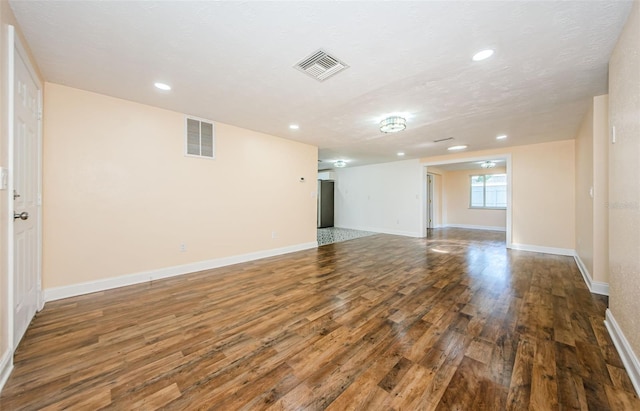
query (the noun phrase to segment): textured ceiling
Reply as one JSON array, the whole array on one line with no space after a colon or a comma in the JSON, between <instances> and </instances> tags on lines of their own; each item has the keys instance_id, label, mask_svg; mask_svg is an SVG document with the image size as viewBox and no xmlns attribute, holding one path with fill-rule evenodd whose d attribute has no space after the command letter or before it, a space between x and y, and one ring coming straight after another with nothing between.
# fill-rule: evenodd
<instances>
[{"instance_id":1,"label":"textured ceiling","mask_svg":"<svg viewBox=\"0 0 640 411\"><path fill-rule=\"evenodd\" d=\"M592 96L607 93L607 62L632 4L628 1L590 1L302 2L106 1L40 1L12 0L11 5L46 81L57 83L144 103L319 146L321 160L346 159L349 166L395 160L397 151L406 152L405 159L445 154L450 144L466 144L473 150L573 138ZM323 83L316 81L291 66L321 47L351 66ZM407 130L396 134L381 134L377 125L384 113L408 113ZM483 48L493 48L497 53L487 61L473 62L470 56ZM172 92L160 92L152 86L156 80L172 85ZM508 133L508 140L497 142L494 136ZM434 143L433 139L453 137L453 141ZM300 130L289 130L289 123L300 124Z\"/></svg>"}]
</instances>

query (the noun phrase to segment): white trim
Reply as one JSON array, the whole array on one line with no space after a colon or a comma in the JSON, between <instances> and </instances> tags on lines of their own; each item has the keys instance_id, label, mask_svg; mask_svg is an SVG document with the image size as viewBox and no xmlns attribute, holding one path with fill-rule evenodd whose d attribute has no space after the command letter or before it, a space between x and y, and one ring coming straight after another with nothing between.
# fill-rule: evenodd
<instances>
[{"instance_id":1,"label":"white trim","mask_svg":"<svg viewBox=\"0 0 640 411\"><path fill-rule=\"evenodd\" d=\"M505 154L506 163L507 185L507 198L506 221L506 244L511 244L512 240L512 229L513 231L512 223L512 194L513 190L512 181L512 158L511 154Z\"/></svg>"},{"instance_id":2,"label":"white trim","mask_svg":"<svg viewBox=\"0 0 640 411\"><path fill-rule=\"evenodd\" d=\"M506 227L492 226L469 225L461 224L448 224L444 227L453 228L460 228L476 230L484 230L497 231L506 232Z\"/></svg>"},{"instance_id":3,"label":"white trim","mask_svg":"<svg viewBox=\"0 0 640 411\"><path fill-rule=\"evenodd\" d=\"M426 227L425 230L425 234L419 232L415 232L398 230L392 230L384 228L363 226L341 226L335 228L341 228L353 230L365 231L384 234L396 235L410 237L418 238L422 238L426 236Z\"/></svg>"},{"instance_id":4,"label":"white trim","mask_svg":"<svg viewBox=\"0 0 640 411\"><path fill-rule=\"evenodd\" d=\"M164 268L94 281L47 289L44 290L44 298L47 302L100 291L166 278L212 269L255 260L319 247L316 241L279 248L220 258Z\"/></svg>"},{"instance_id":5,"label":"white trim","mask_svg":"<svg viewBox=\"0 0 640 411\"><path fill-rule=\"evenodd\" d=\"M7 166L9 174L7 190L7 263L7 293L6 310L8 319L7 324L7 343L12 357L15 346L14 341L14 319L15 315L14 304L14 227L12 222L15 209L13 196L14 184L13 178L14 164L14 140L13 136L14 122L14 90L15 68L15 27L9 24L7 27L8 54L7 59L7 115L6 119L7 127Z\"/></svg>"},{"instance_id":6,"label":"white trim","mask_svg":"<svg viewBox=\"0 0 640 411\"><path fill-rule=\"evenodd\" d=\"M609 284L604 282L600 282L592 281L592 286L590 290L592 293L602 295L609 296Z\"/></svg>"},{"instance_id":7,"label":"white trim","mask_svg":"<svg viewBox=\"0 0 640 411\"><path fill-rule=\"evenodd\" d=\"M574 258L579 269L587 286L591 293L609 296L609 283L593 281L589 272L580 257L576 252Z\"/></svg>"},{"instance_id":8,"label":"white trim","mask_svg":"<svg viewBox=\"0 0 640 411\"><path fill-rule=\"evenodd\" d=\"M13 362L12 360L13 354L11 349L7 348L2 355L0 362L0 392L1 392L11 373L13 369Z\"/></svg>"},{"instance_id":9,"label":"white trim","mask_svg":"<svg viewBox=\"0 0 640 411\"><path fill-rule=\"evenodd\" d=\"M514 250L527 251L533 252L550 254L568 256L575 256L575 251L571 249L558 248L542 246L512 243L507 245L506 247Z\"/></svg>"},{"instance_id":10,"label":"white trim","mask_svg":"<svg viewBox=\"0 0 640 411\"><path fill-rule=\"evenodd\" d=\"M605 325L618 352L638 396L640 396L640 362L637 357L610 310L607 308L605 316Z\"/></svg>"},{"instance_id":11,"label":"white trim","mask_svg":"<svg viewBox=\"0 0 640 411\"><path fill-rule=\"evenodd\" d=\"M434 208L435 204L434 197L434 193L435 175L432 173L427 173L426 178L427 185L426 192L426 207L427 205L426 223L427 229L435 228L435 224L433 223L434 215Z\"/></svg>"}]
</instances>

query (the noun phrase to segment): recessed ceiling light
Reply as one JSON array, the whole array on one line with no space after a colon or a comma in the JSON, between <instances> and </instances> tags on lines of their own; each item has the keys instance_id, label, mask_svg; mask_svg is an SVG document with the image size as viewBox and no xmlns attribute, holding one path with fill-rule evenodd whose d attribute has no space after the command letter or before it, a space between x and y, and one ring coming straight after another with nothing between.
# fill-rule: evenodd
<instances>
[{"instance_id":1,"label":"recessed ceiling light","mask_svg":"<svg viewBox=\"0 0 640 411\"><path fill-rule=\"evenodd\" d=\"M398 152L397 155L399 156L403 156L406 154L403 152Z\"/></svg>"},{"instance_id":2,"label":"recessed ceiling light","mask_svg":"<svg viewBox=\"0 0 640 411\"><path fill-rule=\"evenodd\" d=\"M452 146L448 148L448 150L453 151L466 149L469 146L465 145L455 145L457 146Z\"/></svg>"},{"instance_id":3,"label":"recessed ceiling light","mask_svg":"<svg viewBox=\"0 0 640 411\"><path fill-rule=\"evenodd\" d=\"M496 137L496 140L503 140L507 138L509 136L505 135L500 135Z\"/></svg>"},{"instance_id":4,"label":"recessed ceiling light","mask_svg":"<svg viewBox=\"0 0 640 411\"><path fill-rule=\"evenodd\" d=\"M297 130L299 129L299 125L295 124L291 124L290 123L289 128L293 130Z\"/></svg>"},{"instance_id":5,"label":"recessed ceiling light","mask_svg":"<svg viewBox=\"0 0 640 411\"><path fill-rule=\"evenodd\" d=\"M481 61L486 59L490 57L494 54L494 50L490 49L486 49L476 53L473 57L472 56L473 61Z\"/></svg>"},{"instance_id":6,"label":"recessed ceiling light","mask_svg":"<svg viewBox=\"0 0 640 411\"><path fill-rule=\"evenodd\" d=\"M165 91L167 91L171 90L171 86L168 85L164 83L159 82L155 82L157 83L154 83L154 86L159 89Z\"/></svg>"}]
</instances>

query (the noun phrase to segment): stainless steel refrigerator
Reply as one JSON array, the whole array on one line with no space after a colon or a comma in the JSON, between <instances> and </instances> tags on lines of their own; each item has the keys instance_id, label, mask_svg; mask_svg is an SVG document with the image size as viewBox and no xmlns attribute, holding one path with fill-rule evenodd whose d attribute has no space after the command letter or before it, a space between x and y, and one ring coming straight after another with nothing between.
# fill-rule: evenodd
<instances>
[{"instance_id":1,"label":"stainless steel refrigerator","mask_svg":"<svg viewBox=\"0 0 640 411\"><path fill-rule=\"evenodd\" d=\"M318 180L317 199L318 203L317 212L318 214L317 223L318 228L334 227L334 181L326 180Z\"/></svg>"}]
</instances>

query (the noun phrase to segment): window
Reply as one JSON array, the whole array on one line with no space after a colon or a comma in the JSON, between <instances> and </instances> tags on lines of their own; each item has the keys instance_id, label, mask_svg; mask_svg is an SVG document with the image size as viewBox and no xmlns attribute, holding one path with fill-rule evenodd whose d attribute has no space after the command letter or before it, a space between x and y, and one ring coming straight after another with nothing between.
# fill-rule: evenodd
<instances>
[{"instance_id":1,"label":"window","mask_svg":"<svg viewBox=\"0 0 640 411\"><path fill-rule=\"evenodd\" d=\"M470 178L471 183L470 198L470 208L479 208L502 209L507 207L507 183L506 174L488 174L486 175L472 175Z\"/></svg>"},{"instance_id":2,"label":"window","mask_svg":"<svg viewBox=\"0 0 640 411\"><path fill-rule=\"evenodd\" d=\"M186 120L186 155L208 158L215 158L215 150L214 127L213 122L209 122L193 118L187 117Z\"/></svg>"}]
</instances>

